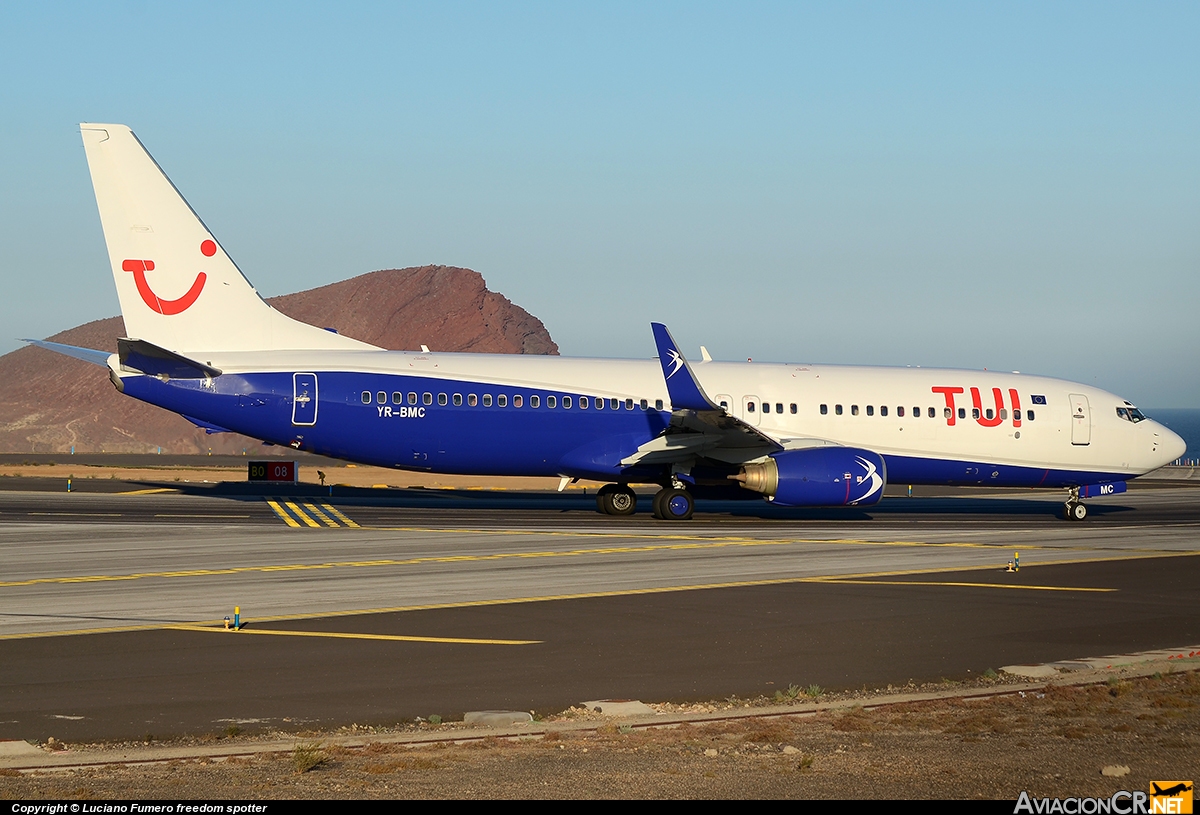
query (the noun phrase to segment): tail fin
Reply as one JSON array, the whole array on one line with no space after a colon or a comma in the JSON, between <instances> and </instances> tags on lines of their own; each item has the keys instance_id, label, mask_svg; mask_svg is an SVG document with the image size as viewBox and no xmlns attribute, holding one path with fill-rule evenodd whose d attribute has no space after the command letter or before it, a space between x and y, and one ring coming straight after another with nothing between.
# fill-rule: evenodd
<instances>
[{"instance_id":1,"label":"tail fin","mask_svg":"<svg viewBox=\"0 0 1200 815\"><path fill-rule=\"evenodd\" d=\"M84 123L81 130L127 335L179 353L298 349L370 349L374 346L293 320L264 302L130 129L124 125Z\"/></svg>"}]
</instances>

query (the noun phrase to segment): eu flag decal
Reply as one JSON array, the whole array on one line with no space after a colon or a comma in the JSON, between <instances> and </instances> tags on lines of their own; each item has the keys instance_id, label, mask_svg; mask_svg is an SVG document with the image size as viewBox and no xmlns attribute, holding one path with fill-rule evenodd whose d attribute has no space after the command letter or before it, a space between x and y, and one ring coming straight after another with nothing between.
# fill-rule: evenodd
<instances>
[{"instance_id":1,"label":"eu flag decal","mask_svg":"<svg viewBox=\"0 0 1200 815\"><path fill-rule=\"evenodd\" d=\"M1045 395L1031 395L1031 400L1032 404L1037 405L1046 405L1047 403Z\"/></svg>"}]
</instances>

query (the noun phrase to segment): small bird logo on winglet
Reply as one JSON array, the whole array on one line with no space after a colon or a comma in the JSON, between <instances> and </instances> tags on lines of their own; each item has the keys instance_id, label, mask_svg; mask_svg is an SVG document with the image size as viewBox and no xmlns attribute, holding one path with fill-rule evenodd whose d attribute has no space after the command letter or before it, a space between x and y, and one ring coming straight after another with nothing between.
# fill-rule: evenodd
<instances>
[{"instance_id":1,"label":"small bird logo on winglet","mask_svg":"<svg viewBox=\"0 0 1200 815\"><path fill-rule=\"evenodd\" d=\"M666 379L670 379L674 375L684 366L684 360L677 350L671 349L668 353L670 364L673 366L669 373L666 374Z\"/></svg>"}]
</instances>

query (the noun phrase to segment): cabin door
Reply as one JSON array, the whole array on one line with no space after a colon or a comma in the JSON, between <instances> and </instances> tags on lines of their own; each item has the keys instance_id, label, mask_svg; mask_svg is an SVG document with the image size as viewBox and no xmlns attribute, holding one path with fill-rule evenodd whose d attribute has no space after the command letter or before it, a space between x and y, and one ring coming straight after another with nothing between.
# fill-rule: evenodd
<instances>
[{"instance_id":1,"label":"cabin door","mask_svg":"<svg viewBox=\"0 0 1200 815\"><path fill-rule=\"evenodd\" d=\"M1086 396L1079 394L1073 394L1069 396L1072 415L1071 419L1072 425L1071 436L1073 445L1081 446L1090 444L1091 425L1089 403Z\"/></svg>"},{"instance_id":2,"label":"cabin door","mask_svg":"<svg viewBox=\"0 0 1200 815\"><path fill-rule=\"evenodd\" d=\"M294 373L293 378L293 384L294 390L292 424L298 426L311 426L315 425L317 413L317 381L315 373Z\"/></svg>"}]
</instances>

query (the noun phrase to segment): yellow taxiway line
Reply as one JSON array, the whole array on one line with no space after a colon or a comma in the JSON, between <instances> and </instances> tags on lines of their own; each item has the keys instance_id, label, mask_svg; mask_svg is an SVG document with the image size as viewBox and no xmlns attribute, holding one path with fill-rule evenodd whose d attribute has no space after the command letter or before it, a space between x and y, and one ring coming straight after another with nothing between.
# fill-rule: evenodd
<instances>
[{"instance_id":1,"label":"yellow taxiway line","mask_svg":"<svg viewBox=\"0 0 1200 815\"><path fill-rule=\"evenodd\" d=\"M639 595L706 591L706 589L793 585L798 583L849 583L853 585L914 586L938 586L984 588L1024 588L1033 591L1066 592L1115 592L1121 589L1078 586L1020 586L1009 583L992 583L880 580L911 575L931 575L961 571L995 571L997 566L989 564L976 567L952 567L880 571L835 575L813 575L801 577L777 577L767 580L744 580L713 583L694 583L684 586L655 586L644 588L617 589L613 591L534 595L527 597L470 600L419 605L377 607L373 609L353 609L337 611L322 611L255 617L253 622L264 623L394 613L451 609L475 609L479 607L536 603L550 603L557 600L583 600L601 598L635 597ZM217 627L223 622L212 619L194 624L162 623L101 628L54 631L36 631L24 634L0 634L0 640L25 640L54 636L75 636L87 634L115 634L124 631L141 631L171 629L224 630ZM1030 565L1049 565L1122 561L1128 557L1101 557ZM1185 552L1181 555L1200 556L1200 552ZM242 631L259 631L263 629L242 629Z\"/></svg>"},{"instance_id":2,"label":"yellow taxiway line","mask_svg":"<svg viewBox=\"0 0 1200 815\"><path fill-rule=\"evenodd\" d=\"M653 544L634 546L596 547L562 550L540 550L471 555L450 555L407 558L261 565L204 569L190 569L131 573L32 578L24 580L0 581L0 588L47 584L90 583L262 573L411 566L434 564L489 562L493 561L655 553L667 551L691 551L738 547L780 546L802 544L818 545L851 543L847 540L785 540L723 539L717 541ZM1177 552L1131 552L1097 558L1067 559L1026 564L1025 568L1062 563L1082 563L1129 559L1194 555L1200 552L1190 550ZM934 573L941 571L969 571L990 566L957 565L938 569L879 573L883 575ZM857 545L895 546L900 545L925 546L932 544L918 543L851 541ZM979 544L945 544L1003 551L1000 546ZM272 502L268 501L293 527L301 526ZM315 520L308 519L309 526L319 526ZM1026 551L1037 549L1032 546L1021 546Z\"/></svg>"},{"instance_id":3,"label":"yellow taxiway line","mask_svg":"<svg viewBox=\"0 0 1200 815\"><path fill-rule=\"evenodd\" d=\"M170 625L165 630L212 632L262 635L388 641L460 644L518 645L541 644L541 640L517 640L474 638L435 637L408 635L395 635L337 632L296 631L252 628L245 627L235 631L228 632L223 628L195 625Z\"/></svg>"}]
</instances>

